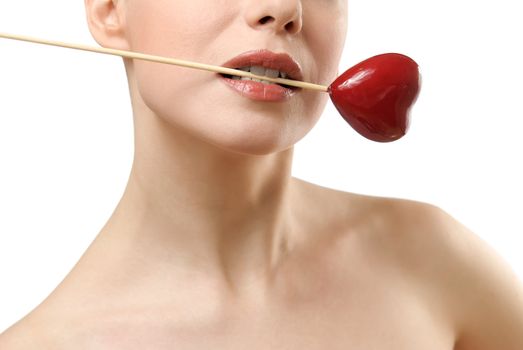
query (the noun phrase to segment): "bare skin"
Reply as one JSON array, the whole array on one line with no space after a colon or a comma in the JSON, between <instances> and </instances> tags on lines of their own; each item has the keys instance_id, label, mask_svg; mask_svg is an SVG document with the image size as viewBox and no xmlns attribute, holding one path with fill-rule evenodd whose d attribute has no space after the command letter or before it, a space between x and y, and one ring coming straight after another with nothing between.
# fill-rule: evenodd
<instances>
[{"instance_id":1,"label":"bare skin","mask_svg":"<svg viewBox=\"0 0 523 350\"><path fill-rule=\"evenodd\" d=\"M82 257L54 292L29 314L0 335L0 349L396 349L519 350L523 348L523 291L509 267L481 240L441 210L431 205L405 200L363 196L314 185L291 176L293 145L308 133L318 119L328 97L303 91L284 104L267 104L250 101L225 88L213 75L143 62L124 60L129 83L135 129L135 156L126 191L110 219ZM219 63L245 50L262 47L294 54L303 66L305 80L326 83L336 73L346 31L346 1L286 0L155 1L135 0L86 0L89 29L102 46Z\"/></svg>"},{"instance_id":2,"label":"bare skin","mask_svg":"<svg viewBox=\"0 0 523 350\"><path fill-rule=\"evenodd\" d=\"M157 262L160 273L151 272L140 258L115 256L118 232L107 230L102 232L60 286L34 311L7 333L8 338L24 340L23 349L44 344L50 349L165 349L244 348L265 349L349 349L353 348L452 349L456 336L448 300L433 300L418 289L425 283L416 276L413 267L398 257L412 255L410 244L404 240L409 213L415 216L417 204L412 203L352 195L323 188L297 180L295 184L303 189L299 197L304 231L299 242L291 242L268 284L262 287L254 281L242 292L234 293L216 276L164 269ZM315 203L326 203L319 211ZM391 214L402 211L403 215L396 217ZM424 286L430 290L436 286Z\"/></svg>"},{"instance_id":3,"label":"bare skin","mask_svg":"<svg viewBox=\"0 0 523 350\"><path fill-rule=\"evenodd\" d=\"M203 349L212 348L235 349L455 349L520 349L522 344L523 296L521 285L507 265L481 240L441 210L428 204L404 200L354 195L321 187L296 179L295 185L301 189L299 205L305 230L299 241L290 242L267 285L255 279L241 292L233 292L222 279L210 274L168 269L168 263L159 259L153 267L139 257L115 256L118 233L105 228L65 279L49 297L32 312L0 336L0 349ZM317 202L327 203L318 210Z\"/></svg>"}]
</instances>

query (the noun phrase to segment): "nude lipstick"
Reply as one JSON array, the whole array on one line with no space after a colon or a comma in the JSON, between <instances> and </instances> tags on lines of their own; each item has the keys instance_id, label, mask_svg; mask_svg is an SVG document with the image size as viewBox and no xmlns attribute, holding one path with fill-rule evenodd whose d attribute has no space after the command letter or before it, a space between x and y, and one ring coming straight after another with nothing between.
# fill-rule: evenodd
<instances>
[{"instance_id":1,"label":"nude lipstick","mask_svg":"<svg viewBox=\"0 0 523 350\"><path fill-rule=\"evenodd\" d=\"M289 55L285 53L275 53L269 50L263 49L261 50L254 50L243 53L226 62L222 66L224 67L248 71L255 75L266 76L272 78L285 78L302 81L303 77L302 71L300 65ZM261 80L253 80L250 78L221 74L217 74L221 80L234 91L247 98L258 101L273 102L282 102L287 101L303 89L285 85L277 84Z\"/></svg>"}]
</instances>

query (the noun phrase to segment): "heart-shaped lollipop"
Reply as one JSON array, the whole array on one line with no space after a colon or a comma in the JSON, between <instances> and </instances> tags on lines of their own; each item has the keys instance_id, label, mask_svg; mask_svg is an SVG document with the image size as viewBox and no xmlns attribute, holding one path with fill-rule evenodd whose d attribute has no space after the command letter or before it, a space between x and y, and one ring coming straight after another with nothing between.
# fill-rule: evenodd
<instances>
[{"instance_id":1,"label":"heart-shaped lollipop","mask_svg":"<svg viewBox=\"0 0 523 350\"><path fill-rule=\"evenodd\" d=\"M417 99L421 82L417 63L405 55L394 53L388 53L375 56L365 60L347 70L327 88L334 105L342 116L358 133L371 140L379 142L387 142L394 141L405 135L408 129L410 119L409 114L411 107Z\"/></svg>"},{"instance_id":2,"label":"heart-shaped lollipop","mask_svg":"<svg viewBox=\"0 0 523 350\"><path fill-rule=\"evenodd\" d=\"M305 82L286 79L260 76L245 71L177 59L128 51L52 41L12 34L0 33L1 38L13 39L113 55L210 71L225 74L253 78L276 83L320 91L328 92L333 103L342 116L358 133L371 140L379 142L387 142L394 141L402 137L407 131L409 124L409 111L418 96L421 81L417 63L407 56L395 53L382 54L370 58L354 66L346 71L329 86L319 85Z\"/></svg>"}]
</instances>

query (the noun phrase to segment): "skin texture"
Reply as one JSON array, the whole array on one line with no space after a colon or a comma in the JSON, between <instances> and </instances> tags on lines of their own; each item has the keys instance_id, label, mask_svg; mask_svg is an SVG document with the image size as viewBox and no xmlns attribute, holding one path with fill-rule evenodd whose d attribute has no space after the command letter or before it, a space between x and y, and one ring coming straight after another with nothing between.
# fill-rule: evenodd
<instances>
[{"instance_id":1,"label":"skin texture","mask_svg":"<svg viewBox=\"0 0 523 350\"><path fill-rule=\"evenodd\" d=\"M224 86L212 73L125 59L135 127L135 156L127 188L115 211L91 245L58 287L34 310L0 335L0 349L405 349L514 350L523 348L523 295L521 285L508 266L484 242L439 208L425 203L397 199L363 196L322 187L291 177L293 145L308 133L320 116L329 96L304 90L287 103L263 103L245 99ZM305 80L327 84L336 77L347 28L347 2L342 0L215 0L172 1L168 0L85 0L89 30L101 46L219 64L247 50L263 48L292 54L302 66Z\"/></svg>"}]
</instances>

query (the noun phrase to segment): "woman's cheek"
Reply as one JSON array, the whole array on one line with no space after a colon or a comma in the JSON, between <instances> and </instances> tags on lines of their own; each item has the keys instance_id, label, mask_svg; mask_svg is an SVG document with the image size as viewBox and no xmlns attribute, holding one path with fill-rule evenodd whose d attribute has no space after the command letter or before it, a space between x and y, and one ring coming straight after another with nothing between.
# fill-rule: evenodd
<instances>
[{"instance_id":1,"label":"woman's cheek","mask_svg":"<svg viewBox=\"0 0 523 350\"><path fill-rule=\"evenodd\" d=\"M134 66L134 77L141 98L144 104L156 114L160 116L169 110L179 108L176 104L178 100L176 96L184 95L181 86L183 86L183 82L176 78L176 74L170 70L176 68L161 64L143 61L139 62L135 59Z\"/></svg>"},{"instance_id":2,"label":"woman's cheek","mask_svg":"<svg viewBox=\"0 0 523 350\"><path fill-rule=\"evenodd\" d=\"M308 37L309 35L313 53L316 57L317 67L319 74L317 82L328 86L337 76L338 67L345 43L347 27L347 12L346 6L341 3L338 6L326 6L320 9L316 9L316 15L309 17Z\"/></svg>"}]
</instances>

